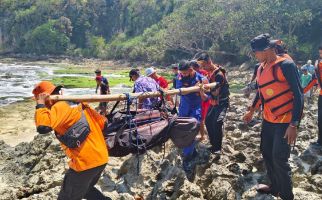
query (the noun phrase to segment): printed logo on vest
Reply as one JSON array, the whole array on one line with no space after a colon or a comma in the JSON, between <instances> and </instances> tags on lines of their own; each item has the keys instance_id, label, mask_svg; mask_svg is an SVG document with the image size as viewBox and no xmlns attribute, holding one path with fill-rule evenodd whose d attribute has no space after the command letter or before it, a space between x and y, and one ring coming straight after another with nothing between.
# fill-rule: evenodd
<instances>
[{"instance_id":1,"label":"printed logo on vest","mask_svg":"<svg viewBox=\"0 0 322 200\"><path fill-rule=\"evenodd\" d=\"M272 96L274 93L273 89L270 89L270 88L266 90L266 94L269 96Z\"/></svg>"}]
</instances>

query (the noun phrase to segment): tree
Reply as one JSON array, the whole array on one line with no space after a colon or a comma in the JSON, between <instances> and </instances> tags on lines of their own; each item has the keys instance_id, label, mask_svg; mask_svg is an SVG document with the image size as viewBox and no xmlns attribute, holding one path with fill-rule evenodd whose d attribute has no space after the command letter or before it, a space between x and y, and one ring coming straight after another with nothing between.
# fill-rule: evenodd
<instances>
[{"instance_id":1,"label":"tree","mask_svg":"<svg viewBox=\"0 0 322 200\"><path fill-rule=\"evenodd\" d=\"M25 39L25 47L24 47L26 52L35 53L40 55L43 54L61 54L65 53L68 47L69 43L69 39L65 34L60 32L54 28L55 23L56 22L51 20L45 24L39 26L30 32L26 34Z\"/></svg>"}]
</instances>

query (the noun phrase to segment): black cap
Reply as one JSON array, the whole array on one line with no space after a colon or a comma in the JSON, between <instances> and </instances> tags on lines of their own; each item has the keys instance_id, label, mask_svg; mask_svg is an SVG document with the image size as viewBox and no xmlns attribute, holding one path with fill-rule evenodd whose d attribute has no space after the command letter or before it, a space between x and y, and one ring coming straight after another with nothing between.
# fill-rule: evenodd
<instances>
[{"instance_id":1,"label":"black cap","mask_svg":"<svg viewBox=\"0 0 322 200\"><path fill-rule=\"evenodd\" d=\"M134 75L139 75L139 69L131 69L129 73L129 77L133 76Z\"/></svg>"},{"instance_id":2,"label":"black cap","mask_svg":"<svg viewBox=\"0 0 322 200\"><path fill-rule=\"evenodd\" d=\"M190 67L190 62L185 60L183 60L179 62L178 68L180 71L189 69Z\"/></svg>"},{"instance_id":3,"label":"black cap","mask_svg":"<svg viewBox=\"0 0 322 200\"><path fill-rule=\"evenodd\" d=\"M195 55L195 59L197 59L197 61L204 61L208 62L210 59L210 57L208 53L206 52L202 52L197 55Z\"/></svg>"},{"instance_id":4,"label":"black cap","mask_svg":"<svg viewBox=\"0 0 322 200\"><path fill-rule=\"evenodd\" d=\"M198 60L191 60L189 64L191 66L194 68L200 68L200 66L197 61Z\"/></svg>"},{"instance_id":5,"label":"black cap","mask_svg":"<svg viewBox=\"0 0 322 200\"><path fill-rule=\"evenodd\" d=\"M257 36L251 40L251 47L253 52L259 51L263 51L273 47L275 47L276 41L277 40L270 40L270 35L267 33L265 33Z\"/></svg>"},{"instance_id":6,"label":"black cap","mask_svg":"<svg viewBox=\"0 0 322 200\"><path fill-rule=\"evenodd\" d=\"M96 75L97 73L101 73L101 70L100 69L96 69L95 71Z\"/></svg>"}]
</instances>

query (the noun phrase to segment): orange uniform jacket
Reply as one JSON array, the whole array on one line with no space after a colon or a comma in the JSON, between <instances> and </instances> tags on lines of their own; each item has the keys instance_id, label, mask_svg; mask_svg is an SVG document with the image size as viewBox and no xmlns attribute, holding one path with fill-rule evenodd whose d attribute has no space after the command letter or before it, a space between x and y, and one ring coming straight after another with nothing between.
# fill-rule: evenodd
<instances>
[{"instance_id":1,"label":"orange uniform jacket","mask_svg":"<svg viewBox=\"0 0 322 200\"><path fill-rule=\"evenodd\" d=\"M106 122L106 118L100 115L95 111L90 108L89 106L85 105L84 113L91 130L89 134L83 143L79 147L75 148L67 148L65 145L61 144L67 156L70 158L69 165L72 169L79 172L106 164L108 160L108 152L106 144L103 135L102 131ZM40 128L44 128L48 130L52 129L59 135L63 134L74 124L81 118L82 107L80 103L80 105L70 105L69 102L61 101L54 104L50 109L43 107L36 109L35 116L35 121L38 132Z\"/></svg>"}]
</instances>

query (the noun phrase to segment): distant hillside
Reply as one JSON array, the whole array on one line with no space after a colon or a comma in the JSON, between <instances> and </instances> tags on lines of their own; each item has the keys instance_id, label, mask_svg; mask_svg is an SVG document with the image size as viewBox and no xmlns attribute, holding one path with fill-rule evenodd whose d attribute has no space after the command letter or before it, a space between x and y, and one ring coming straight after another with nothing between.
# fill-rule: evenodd
<instances>
[{"instance_id":1,"label":"distant hillside","mask_svg":"<svg viewBox=\"0 0 322 200\"><path fill-rule=\"evenodd\" d=\"M181 58L189 58L199 51L207 50L219 61L241 62L249 59L249 40L260 33L268 32L274 37L283 40L296 60L314 59L317 53L317 48L322 42L322 0L316 0L179 0L27 0L1 0L0 7L0 52L27 53L38 55L44 54L95 57L107 59L124 59L132 61L144 61L164 63L174 62Z\"/></svg>"}]
</instances>

